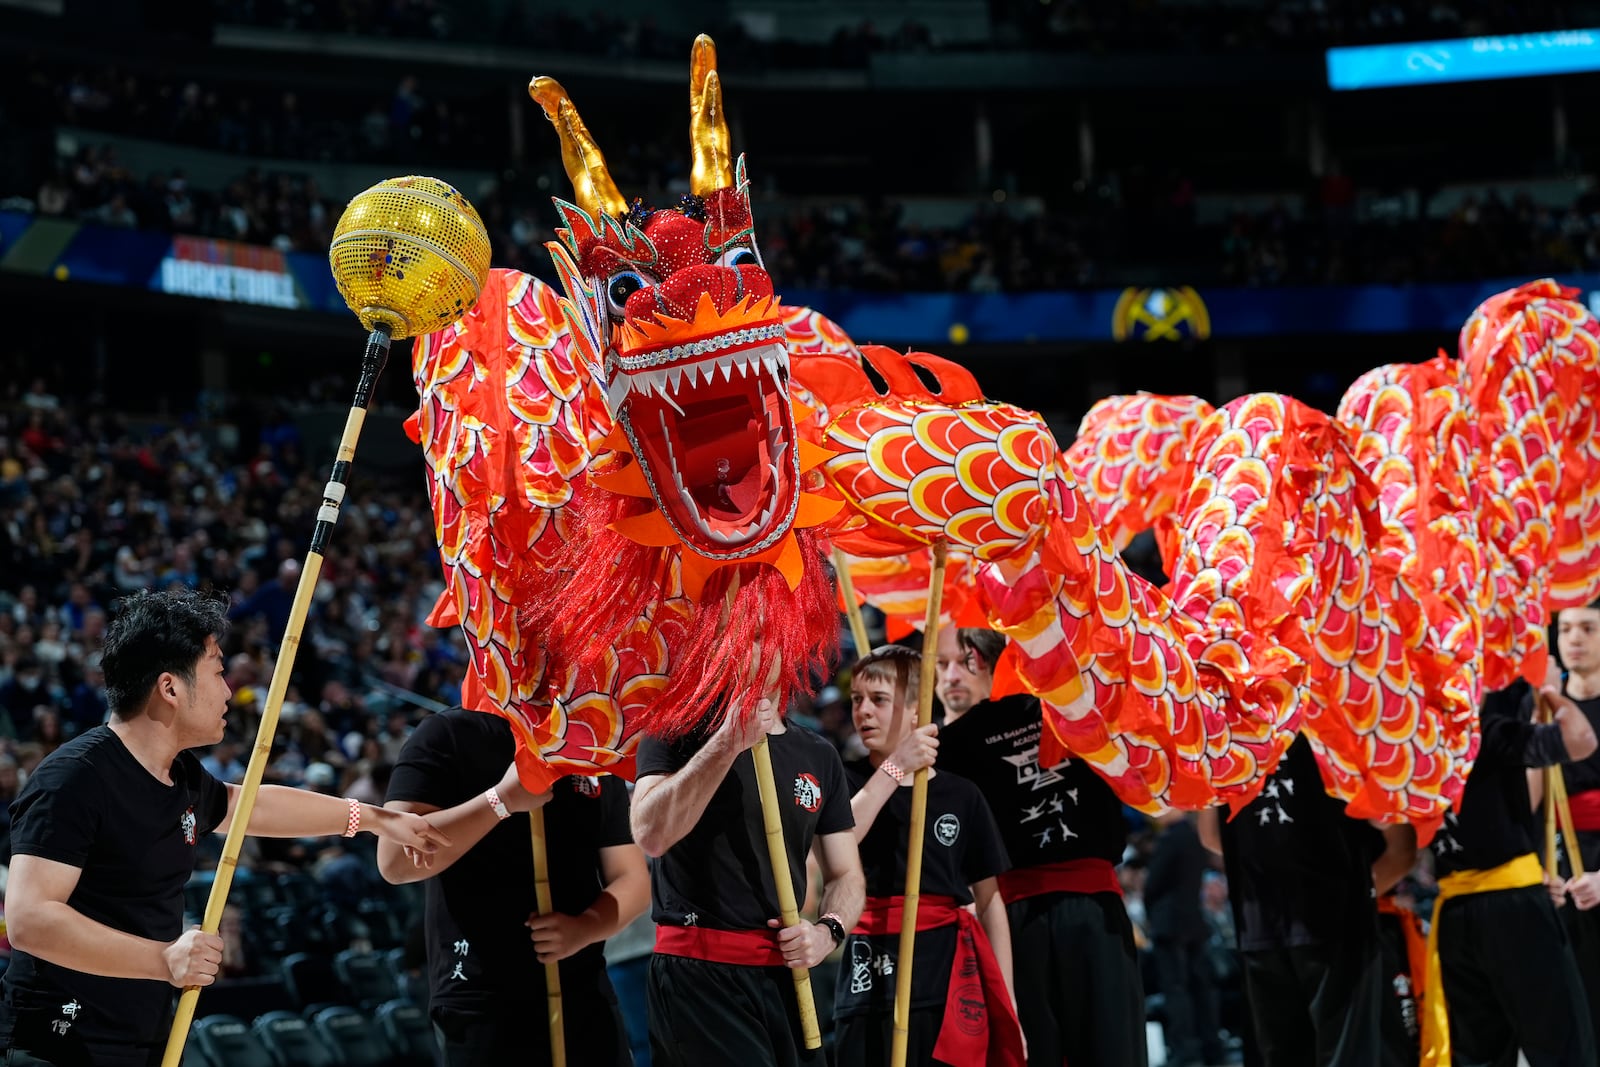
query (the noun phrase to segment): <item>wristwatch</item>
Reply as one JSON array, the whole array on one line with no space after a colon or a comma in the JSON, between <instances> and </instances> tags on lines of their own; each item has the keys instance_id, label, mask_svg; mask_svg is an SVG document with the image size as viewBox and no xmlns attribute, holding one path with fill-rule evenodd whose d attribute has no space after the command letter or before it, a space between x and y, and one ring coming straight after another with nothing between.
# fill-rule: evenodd
<instances>
[{"instance_id":1,"label":"wristwatch","mask_svg":"<svg viewBox=\"0 0 1600 1067\"><path fill-rule=\"evenodd\" d=\"M834 912L822 916L816 921L816 925L822 926L829 930L835 946L842 944L846 937L846 932L840 919Z\"/></svg>"}]
</instances>

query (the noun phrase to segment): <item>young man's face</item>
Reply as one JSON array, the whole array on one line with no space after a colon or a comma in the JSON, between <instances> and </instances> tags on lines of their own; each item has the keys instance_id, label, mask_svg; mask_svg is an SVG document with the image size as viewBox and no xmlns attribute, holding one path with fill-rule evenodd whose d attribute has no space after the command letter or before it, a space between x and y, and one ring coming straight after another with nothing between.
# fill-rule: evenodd
<instances>
[{"instance_id":1,"label":"young man's face","mask_svg":"<svg viewBox=\"0 0 1600 1067\"><path fill-rule=\"evenodd\" d=\"M905 694L891 679L854 676L851 685L852 719L857 733L868 752L882 756L889 755L910 730L915 721L916 711L904 698Z\"/></svg>"},{"instance_id":2,"label":"young man's face","mask_svg":"<svg viewBox=\"0 0 1600 1067\"><path fill-rule=\"evenodd\" d=\"M993 683L992 670L961 645L955 627L942 627L939 632L937 642L937 674L936 693L947 712L953 715L962 715L974 705L989 699Z\"/></svg>"},{"instance_id":3,"label":"young man's face","mask_svg":"<svg viewBox=\"0 0 1600 1067\"><path fill-rule=\"evenodd\" d=\"M1569 608L1558 612L1558 648L1562 662L1569 671L1586 675L1600 670L1600 608Z\"/></svg>"},{"instance_id":4,"label":"young man's face","mask_svg":"<svg viewBox=\"0 0 1600 1067\"><path fill-rule=\"evenodd\" d=\"M187 747L216 744L222 740L226 726L225 717L232 691L225 678L225 666L221 650L214 637L208 637L205 651L195 665L193 683L177 678L178 696L178 722Z\"/></svg>"}]
</instances>

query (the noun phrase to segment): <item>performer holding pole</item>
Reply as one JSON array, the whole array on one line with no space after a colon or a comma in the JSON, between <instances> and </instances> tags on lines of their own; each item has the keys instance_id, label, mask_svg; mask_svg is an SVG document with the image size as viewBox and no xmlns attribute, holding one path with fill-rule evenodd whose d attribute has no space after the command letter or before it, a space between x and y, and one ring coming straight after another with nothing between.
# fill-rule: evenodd
<instances>
[{"instance_id":1,"label":"performer holding pole","mask_svg":"<svg viewBox=\"0 0 1600 1067\"><path fill-rule=\"evenodd\" d=\"M241 786L225 784L206 773L191 750L221 741L231 691L224 679L221 639L227 634L226 603L186 589L127 597L107 632L103 660L110 720L76 737L42 761L14 803L5 913L13 952L0 1005L0 1046L9 1050L8 1062L73 1067L146 1067L160 1060L173 986L197 990L216 979L223 949L214 927L183 930L183 888L194 869L199 836L211 832L293 838L371 832L407 850L420 865L450 841L419 815L390 812L351 800L277 786L259 786L251 807ZM186 1023L170 1035L181 1050Z\"/></svg>"},{"instance_id":2,"label":"performer holding pole","mask_svg":"<svg viewBox=\"0 0 1600 1067\"><path fill-rule=\"evenodd\" d=\"M530 1007L548 999L543 977L559 966L564 1038L560 1055L571 1045L571 1062L619 1067L633 1063L623 1024L604 966L603 942L643 912L650 900L645 859L630 837L626 783L614 776L561 778L543 795L528 794L513 762L516 743L511 725L500 716L454 708L425 718L402 747L388 789L385 807L427 815L453 842L420 869L397 847L380 842L378 861L381 874L393 884L425 881L430 1015L443 1040L445 1067L516 1062L532 1066L558 1062L554 1033L546 1040ZM545 826L549 899L538 900L528 812L540 815Z\"/></svg>"},{"instance_id":3,"label":"performer holding pole","mask_svg":"<svg viewBox=\"0 0 1600 1067\"><path fill-rule=\"evenodd\" d=\"M1460 801L1431 843L1440 888L1429 933L1429 971L1423 990L1422 1062L1425 1067L1494 1067L1515 1061L1519 1049L1532 1067L1593 1067L1596 1052L1595 1037L1572 949L1550 899L1563 888L1545 886L1525 770L1590 756L1596 749L1596 736L1583 713L1551 687L1542 693L1556 708L1553 723L1536 725L1517 712L1527 687L1520 685L1488 695L1481 710L1482 740L1478 758Z\"/></svg>"},{"instance_id":4,"label":"performer holding pole","mask_svg":"<svg viewBox=\"0 0 1600 1067\"><path fill-rule=\"evenodd\" d=\"M854 665L851 676L853 721L869 757L845 766L869 895L863 916L847 941L835 993L835 1060L839 1067L881 1067L893 1049L901 1049L907 1063L923 1067L933 1064L1023 1065L1024 1053L1011 990L1011 936L997 877L1009 866L998 829L980 790L972 783L944 771L929 772L923 871L914 956L902 953L896 940L903 900L895 894L905 884L912 801L909 774L930 767L938 751L937 726L916 726L921 656L908 647L885 644ZM899 1044L898 987L909 974L909 1040Z\"/></svg>"},{"instance_id":5,"label":"performer holding pole","mask_svg":"<svg viewBox=\"0 0 1600 1067\"><path fill-rule=\"evenodd\" d=\"M1023 695L991 700L994 666L1005 647L1005 636L991 630L945 627L938 635L938 695L945 710L937 768L974 781L994 810L1013 869L1000 876L999 887L1009 911L1017 1003L1030 1061L1045 1064L1111 1064L1140 1067L1147 1062L1144 999L1133 936L1114 865L1120 862L1128 834L1121 804L1110 788L1085 762L1069 759L1051 767L1040 766L1041 713L1037 699Z\"/></svg>"},{"instance_id":6,"label":"performer holding pole","mask_svg":"<svg viewBox=\"0 0 1600 1067\"><path fill-rule=\"evenodd\" d=\"M1567 837L1565 855L1573 865L1556 869L1561 878L1565 904L1560 908L1586 992L1592 1024L1600 1035L1600 756L1591 756L1563 767L1552 767L1547 774L1549 782L1559 773L1563 779L1555 789L1545 788L1547 819L1556 820L1564 794L1569 800L1570 823L1561 827ZM1561 687L1592 727L1600 728L1600 600L1584 607L1563 609L1557 615L1557 646L1567 677L1548 680Z\"/></svg>"},{"instance_id":7,"label":"performer holding pole","mask_svg":"<svg viewBox=\"0 0 1600 1067\"><path fill-rule=\"evenodd\" d=\"M487 234L475 210L460 193L446 183L426 176L388 179L354 197L337 223L330 247L330 265L341 295L369 332L358 384L318 515L263 710L255 746L241 788L241 805L246 823L271 751L272 741L328 541L337 522L347 487L346 483L373 390L387 360L391 341L451 323L470 310L481 292L489 269L490 248ZM226 840L201 927L209 934L218 929L244 832L241 824ZM181 995L162 1067L178 1067L199 989L191 986Z\"/></svg>"},{"instance_id":8,"label":"performer holding pole","mask_svg":"<svg viewBox=\"0 0 1600 1067\"><path fill-rule=\"evenodd\" d=\"M674 1067L784 1067L825 1062L822 1050L806 1044L791 969L815 968L843 939L860 914L864 882L852 829L848 788L837 752L828 741L803 729L787 727L769 695L750 709L731 707L707 714L705 726L676 743L646 737L639 746L632 818L635 841L652 858L652 899L658 938L647 986L653 1062ZM783 908L773 877L802 885L806 855L814 846L824 879L819 921L779 921ZM785 846L782 867L772 871L765 821L757 806L757 769L753 749L763 741L768 748ZM771 693L780 667L775 662L765 687ZM759 647L751 652L752 665L760 660Z\"/></svg>"}]
</instances>

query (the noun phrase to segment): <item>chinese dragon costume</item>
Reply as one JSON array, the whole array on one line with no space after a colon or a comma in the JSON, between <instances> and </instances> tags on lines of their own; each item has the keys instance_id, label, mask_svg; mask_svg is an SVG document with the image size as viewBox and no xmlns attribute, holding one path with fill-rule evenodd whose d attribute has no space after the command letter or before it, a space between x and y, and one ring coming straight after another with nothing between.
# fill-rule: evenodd
<instances>
[{"instance_id":1,"label":"chinese dragon costume","mask_svg":"<svg viewBox=\"0 0 1600 1067\"><path fill-rule=\"evenodd\" d=\"M472 659L463 703L511 720L529 785L566 773L630 773L636 735L686 731L713 709L741 715L773 667L785 700L824 667L839 629L828 551L843 551L858 591L900 627L923 611L931 543L947 543L946 614L962 625L990 625L1011 637L1004 681L1041 697L1048 745L1091 762L1126 802L1145 810L1248 802L1299 730L1311 737L1328 787L1357 817L1413 821L1426 836L1461 790L1475 754L1477 698L1522 672L1539 677L1547 610L1588 601L1600 587L1600 548L1582 537L1600 521L1600 458L1593 398L1600 395L1600 324L1553 282L1532 283L1485 302L1462 330L1460 357L1376 369L1354 384L1335 419L1280 394L1247 395L1218 408L1190 397L1120 396L1095 406L1064 453L1036 413L985 399L969 371L933 355L857 345L823 315L781 303L759 252L743 159L732 156L712 42L700 37L690 60L691 194L664 208L624 199L568 94L554 80L536 77L529 90L556 128L574 200L555 202L562 225L549 247L564 293L520 272L497 270L472 313L415 344L412 365L422 405L412 427L423 448L447 585L432 621L462 627ZM1118 551L1144 528L1154 528L1170 581L1159 589L1128 571Z\"/></svg>"}]
</instances>

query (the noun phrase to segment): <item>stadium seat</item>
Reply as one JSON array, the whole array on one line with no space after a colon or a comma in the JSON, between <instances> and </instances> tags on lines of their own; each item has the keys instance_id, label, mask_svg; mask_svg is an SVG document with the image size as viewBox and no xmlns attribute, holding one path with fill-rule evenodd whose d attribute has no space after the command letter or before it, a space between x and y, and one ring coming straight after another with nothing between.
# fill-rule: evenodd
<instances>
[{"instance_id":1,"label":"stadium seat","mask_svg":"<svg viewBox=\"0 0 1600 1067\"><path fill-rule=\"evenodd\" d=\"M271 1056L276 1067L341 1067L341 1062L336 1052L328 1047L303 1018L290 1012L269 1012L256 1019L252 1029Z\"/></svg>"},{"instance_id":2,"label":"stadium seat","mask_svg":"<svg viewBox=\"0 0 1600 1067\"><path fill-rule=\"evenodd\" d=\"M283 958L283 975L291 996L299 1009L304 1010L315 1005L348 1005L354 1003L350 991L338 980L329 957L307 953L295 953Z\"/></svg>"},{"instance_id":3,"label":"stadium seat","mask_svg":"<svg viewBox=\"0 0 1600 1067\"><path fill-rule=\"evenodd\" d=\"M436 1060L439 1052L435 1030L425 1010L410 1000L396 999L380 1005L376 1013L377 1023L387 1042L395 1061L415 1067L430 1067Z\"/></svg>"},{"instance_id":4,"label":"stadium seat","mask_svg":"<svg viewBox=\"0 0 1600 1067\"><path fill-rule=\"evenodd\" d=\"M355 1009L340 1006L324 1009L315 1016L312 1025L325 1044L338 1053L345 1067L385 1067L390 1061L390 1048L379 1027Z\"/></svg>"},{"instance_id":5,"label":"stadium seat","mask_svg":"<svg viewBox=\"0 0 1600 1067\"><path fill-rule=\"evenodd\" d=\"M336 954L333 959L334 974L347 992L348 998L360 1007L371 1010L381 1003L395 998L398 994L397 985L383 957L375 953L346 950Z\"/></svg>"},{"instance_id":6,"label":"stadium seat","mask_svg":"<svg viewBox=\"0 0 1600 1067\"><path fill-rule=\"evenodd\" d=\"M221 979L205 989L204 995L199 998L196 1009L197 1016L202 1018L213 1015L231 1016L243 1019L253 1018L270 1011L294 1009L295 1003L283 978L274 967L274 973L256 976ZM272 961L267 961L266 966L272 966Z\"/></svg>"},{"instance_id":7,"label":"stadium seat","mask_svg":"<svg viewBox=\"0 0 1600 1067\"><path fill-rule=\"evenodd\" d=\"M425 1005L429 999L429 978L425 968L413 970L408 969L407 958L408 950L402 947L382 953L397 989L397 998L408 999L420 1005Z\"/></svg>"},{"instance_id":8,"label":"stadium seat","mask_svg":"<svg viewBox=\"0 0 1600 1067\"><path fill-rule=\"evenodd\" d=\"M214 1067L273 1067L273 1058L248 1023L233 1015L215 1014L204 1018L195 1023L185 1053L192 1046Z\"/></svg>"}]
</instances>

